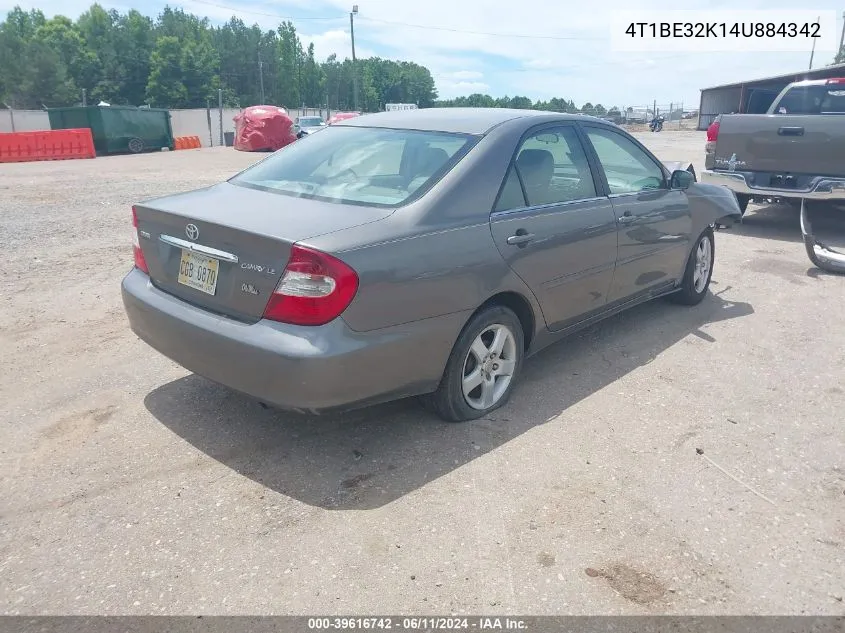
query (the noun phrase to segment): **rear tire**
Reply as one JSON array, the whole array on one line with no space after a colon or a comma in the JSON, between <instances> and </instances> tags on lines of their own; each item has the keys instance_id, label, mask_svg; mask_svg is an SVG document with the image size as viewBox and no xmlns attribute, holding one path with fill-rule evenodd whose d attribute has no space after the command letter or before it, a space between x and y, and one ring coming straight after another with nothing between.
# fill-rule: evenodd
<instances>
[{"instance_id":1,"label":"rear tire","mask_svg":"<svg viewBox=\"0 0 845 633\"><path fill-rule=\"evenodd\" d=\"M480 311L467 323L457 340L450 355L444 374L436 391L421 398L425 407L449 422L462 422L484 417L507 402L520 373L524 356L524 334L520 321L513 311L503 306L494 305Z\"/></svg>"},{"instance_id":2,"label":"rear tire","mask_svg":"<svg viewBox=\"0 0 845 633\"><path fill-rule=\"evenodd\" d=\"M669 299L675 303L691 306L699 304L707 293L711 281L715 256L715 247L714 232L712 227L707 227L699 237L689 256L681 286L678 292L669 295Z\"/></svg>"}]
</instances>

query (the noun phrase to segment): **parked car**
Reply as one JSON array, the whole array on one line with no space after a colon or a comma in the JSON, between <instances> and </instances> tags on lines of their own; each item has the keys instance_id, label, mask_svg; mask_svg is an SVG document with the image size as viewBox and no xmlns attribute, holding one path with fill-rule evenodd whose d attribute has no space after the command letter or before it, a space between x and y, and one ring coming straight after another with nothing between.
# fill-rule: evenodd
<instances>
[{"instance_id":1,"label":"parked car","mask_svg":"<svg viewBox=\"0 0 845 633\"><path fill-rule=\"evenodd\" d=\"M287 145L296 141L293 122L284 108L271 105L259 105L245 108L234 117L235 126L234 149L240 151L276 151Z\"/></svg>"},{"instance_id":2,"label":"parked car","mask_svg":"<svg viewBox=\"0 0 845 633\"><path fill-rule=\"evenodd\" d=\"M328 125L333 125L341 121L342 121L361 116L361 112L338 112L331 116L328 121Z\"/></svg>"},{"instance_id":3,"label":"parked car","mask_svg":"<svg viewBox=\"0 0 845 633\"><path fill-rule=\"evenodd\" d=\"M697 183L690 171L671 170L625 130L592 117L510 109L448 108L377 113L344 121L283 149L218 185L146 201L133 206L135 267L122 281L122 295L131 328L142 340L189 370L279 408L312 413L351 408L407 396L419 396L445 420L460 421L483 417L506 402L521 374L524 359L572 332L640 303L667 295L680 304L697 305L706 295L714 265L714 222L729 225L741 216L734 195L725 188Z\"/></svg>"},{"instance_id":4,"label":"parked car","mask_svg":"<svg viewBox=\"0 0 845 633\"><path fill-rule=\"evenodd\" d=\"M302 117L297 117L295 124L295 129L297 138L301 138L317 131L324 129L327 125L321 116L304 116Z\"/></svg>"}]
</instances>

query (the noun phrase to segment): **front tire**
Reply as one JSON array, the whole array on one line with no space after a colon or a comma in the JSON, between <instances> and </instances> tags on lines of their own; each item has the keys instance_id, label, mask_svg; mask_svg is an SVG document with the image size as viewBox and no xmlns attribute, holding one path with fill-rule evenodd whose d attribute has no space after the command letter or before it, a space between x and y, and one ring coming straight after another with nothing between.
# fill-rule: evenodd
<instances>
[{"instance_id":1,"label":"front tire","mask_svg":"<svg viewBox=\"0 0 845 633\"><path fill-rule=\"evenodd\" d=\"M424 404L445 420L451 422L463 422L483 417L506 403L509 398L521 369L524 356L524 334L521 323L513 311L503 306L495 305L481 310L466 325L455 343L439 386L436 391L423 397Z\"/></svg>"},{"instance_id":2,"label":"front tire","mask_svg":"<svg viewBox=\"0 0 845 633\"><path fill-rule=\"evenodd\" d=\"M714 232L712 227L707 227L697 240L688 260L681 286L679 291L668 296L672 301L679 304L692 306L700 303L706 295L711 281L715 256L715 247Z\"/></svg>"}]
</instances>

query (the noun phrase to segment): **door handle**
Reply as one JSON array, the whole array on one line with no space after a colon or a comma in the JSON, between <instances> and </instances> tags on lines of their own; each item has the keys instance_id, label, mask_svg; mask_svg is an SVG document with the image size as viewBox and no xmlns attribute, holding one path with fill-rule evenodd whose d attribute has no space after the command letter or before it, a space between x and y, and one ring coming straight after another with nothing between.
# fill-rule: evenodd
<instances>
[{"instance_id":1,"label":"door handle","mask_svg":"<svg viewBox=\"0 0 845 633\"><path fill-rule=\"evenodd\" d=\"M515 245L519 246L524 245L531 241L535 238L534 234L525 232L521 230L514 235L508 237L506 241L508 245Z\"/></svg>"},{"instance_id":2,"label":"door handle","mask_svg":"<svg viewBox=\"0 0 845 633\"><path fill-rule=\"evenodd\" d=\"M635 217L630 211L626 211L616 220L620 223L628 223L634 221Z\"/></svg>"},{"instance_id":3,"label":"door handle","mask_svg":"<svg viewBox=\"0 0 845 633\"><path fill-rule=\"evenodd\" d=\"M804 127L780 127L778 130L778 134L782 136L803 136L804 132Z\"/></svg>"}]
</instances>

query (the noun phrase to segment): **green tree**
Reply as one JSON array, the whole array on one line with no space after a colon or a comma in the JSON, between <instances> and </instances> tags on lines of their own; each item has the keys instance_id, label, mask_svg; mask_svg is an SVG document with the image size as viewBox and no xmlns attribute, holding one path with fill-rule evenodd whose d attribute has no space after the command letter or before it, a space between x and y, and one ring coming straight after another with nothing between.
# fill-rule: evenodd
<instances>
[{"instance_id":1,"label":"green tree","mask_svg":"<svg viewBox=\"0 0 845 633\"><path fill-rule=\"evenodd\" d=\"M19 7L15 7L8 13L6 18L0 25L0 96L9 101L16 107L24 107L21 102L29 100L29 96L24 89L23 85L29 72L30 63L26 55L29 45L34 39L37 30L46 23L45 15L39 10L25 11Z\"/></svg>"},{"instance_id":2,"label":"green tree","mask_svg":"<svg viewBox=\"0 0 845 633\"><path fill-rule=\"evenodd\" d=\"M174 36L165 36L158 39L150 61L150 73L146 88L146 97L151 105L159 107L171 107L175 108L186 107L188 100L188 92L182 81L183 74L181 69L182 45L179 39Z\"/></svg>"},{"instance_id":3,"label":"green tree","mask_svg":"<svg viewBox=\"0 0 845 633\"><path fill-rule=\"evenodd\" d=\"M74 101L76 90L71 79L67 76L67 71L64 63L57 53L42 41L34 39L27 44L24 53L27 59L28 69L20 86L20 92L19 107L36 108L43 106L52 107L67 105Z\"/></svg>"},{"instance_id":4,"label":"green tree","mask_svg":"<svg viewBox=\"0 0 845 633\"><path fill-rule=\"evenodd\" d=\"M131 10L124 16L120 16L117 22L117 30L116 39L119 57L121 62L120 101L132 105L139 105L145 102L146 88L150 73L150 60L156 37L153 21L135 10Z\"/></svg>"}]
</instances>

